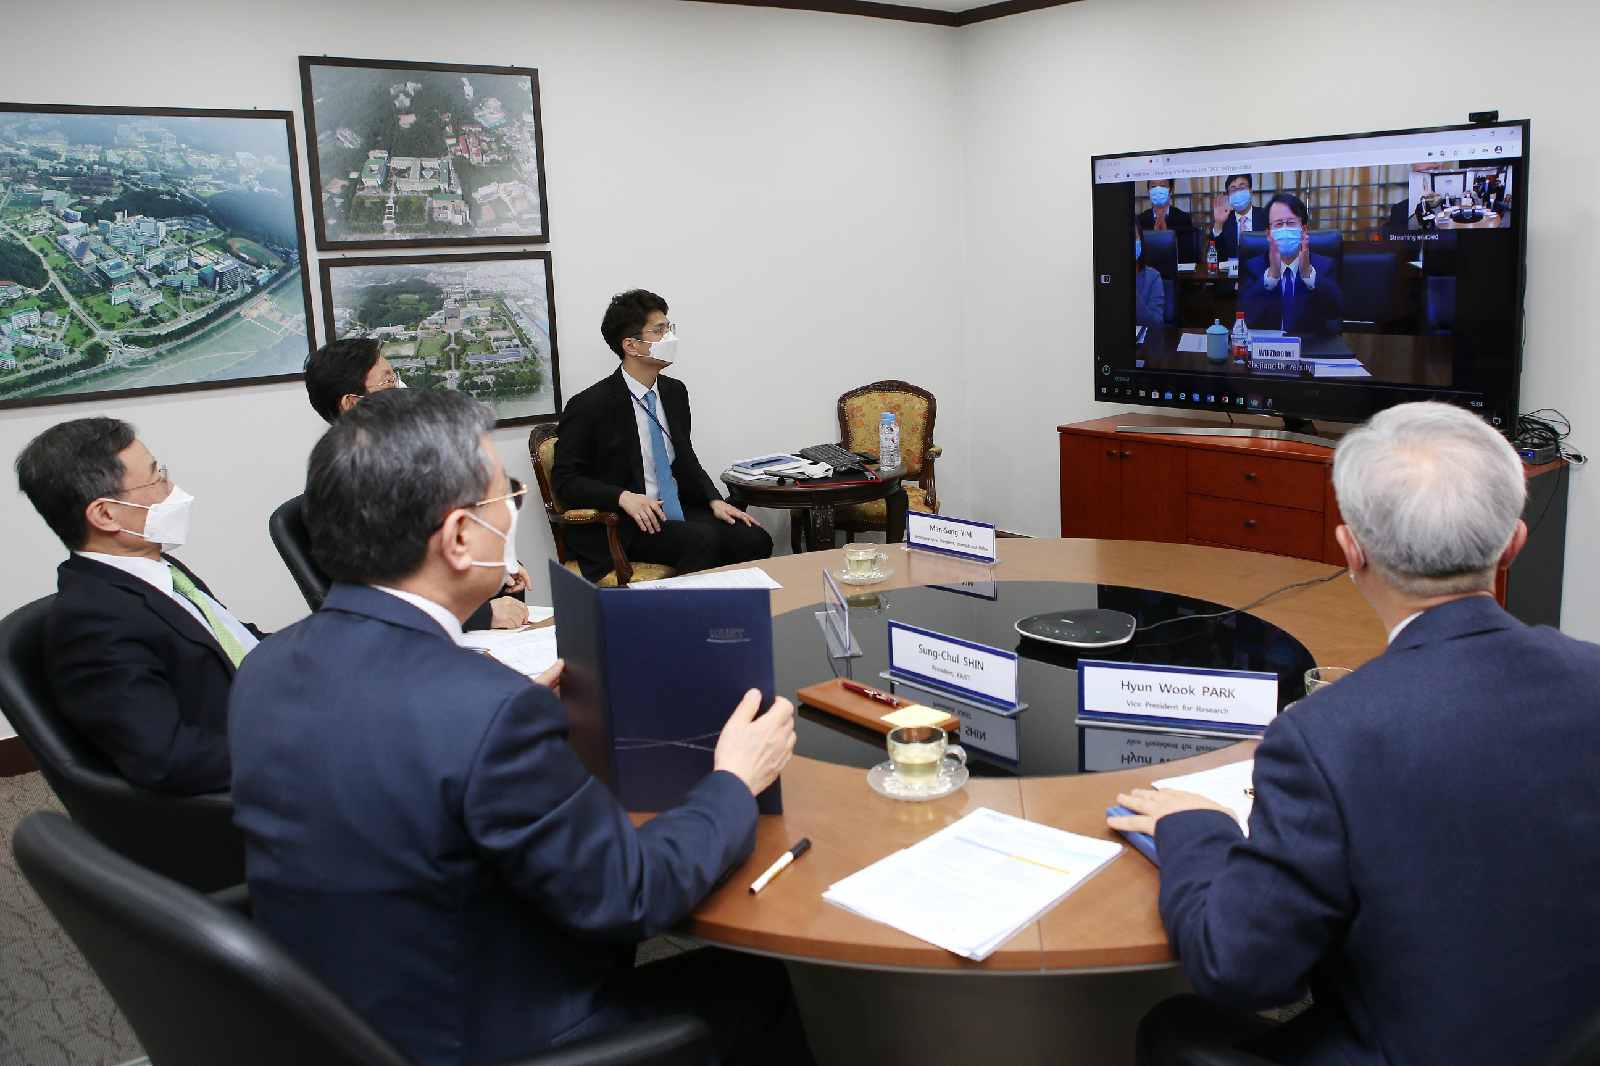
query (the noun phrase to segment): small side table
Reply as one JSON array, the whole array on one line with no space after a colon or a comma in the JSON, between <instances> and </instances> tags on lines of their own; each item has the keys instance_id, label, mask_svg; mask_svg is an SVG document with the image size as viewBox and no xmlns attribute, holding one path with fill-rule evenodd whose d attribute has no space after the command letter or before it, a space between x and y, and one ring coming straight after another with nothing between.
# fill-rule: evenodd
<instances>
[{"instance_id":1,"label":"small side table","mask_svg":"<svg viewBox=\"0 0 1600 1066\"><path fill-rule=\"evenodd\" d=\"M885 499L887 515L887 540L893 544L904 540L908 499L901 482L906 472L902 465L885 471L878 471L881 480L839 484L811 485L790 483L770 484L748 484L732 478L725 471L720 478L728 488L731 502L740 509L756 506L778 509L799 509L808 512L804 530L805 551L826 550L834 548L835 528L835 507Z\"/></svg>"}]
</instances>

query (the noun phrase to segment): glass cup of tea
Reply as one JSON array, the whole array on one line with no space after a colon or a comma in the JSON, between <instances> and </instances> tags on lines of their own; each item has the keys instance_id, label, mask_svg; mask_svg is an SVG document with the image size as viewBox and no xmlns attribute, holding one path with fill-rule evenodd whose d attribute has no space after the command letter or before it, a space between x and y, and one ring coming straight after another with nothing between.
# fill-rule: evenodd
<instances>
[{"instance_id":1,"label":"glass cup of tea","mask_svg":"<svg viewBox=\"0 0 1600 1066\"><path fill-rule=\"evenodd\" d=\"M894 769L895 782L907 792L927 792L937 787L942 775L965 766L967 755L962 747L950 743L947 731L935 726L896 727L887 734L887 751ZM955 766L946 767L947 758L955 760Z\"/></svg>"},{"instance_id":2,"label":"glass cup of tea","mask_svg":"<svg viewBox=\"0 0 1600 1066\"><path fill-rule=\"evenodd\" d=\"M847 572L854 577L865 577L871 575L877 568L879 560L886 560L887 556L881 553L877 544L864 542L847 543L844 549Z\"/></svg>"},{"instance_id":3,"label":"glass cup of tea","mask_svg":"<svg viewBox=\"0 0 1600 1066\"><path fill-rule=\"evenodd\" d=\"M1334 667L1314 667L1306 671L1304 677L1305 694L1308 696L1317 690L1330 684L1352 673L1352 668Z\"/></svg>"}]
</instances>

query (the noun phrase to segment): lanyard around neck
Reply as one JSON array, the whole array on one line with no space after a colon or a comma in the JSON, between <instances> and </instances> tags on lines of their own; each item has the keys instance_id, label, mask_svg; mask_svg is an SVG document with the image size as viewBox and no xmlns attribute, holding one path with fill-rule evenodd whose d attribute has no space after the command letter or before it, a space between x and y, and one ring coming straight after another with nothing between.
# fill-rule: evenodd
<instances>
[{"instance_id":1,"label":"lanyard around neck","mask_svg":"<svg viewBox=\"0 0 1600 1066\"><path fill-rule=\"evenodd\" d=\"M650 409L638 395L633 393L630 388L629 394L634 403L654 422L668 440L671 440L671 432L668 428Z\"/></svg>"}]
</instances>

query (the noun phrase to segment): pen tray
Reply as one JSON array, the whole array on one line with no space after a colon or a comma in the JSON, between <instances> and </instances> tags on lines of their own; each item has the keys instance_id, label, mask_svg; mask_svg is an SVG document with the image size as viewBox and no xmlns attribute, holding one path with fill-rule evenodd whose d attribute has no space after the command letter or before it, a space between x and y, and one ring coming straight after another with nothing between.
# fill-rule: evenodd
<instances>
[{"instance_id":1,"label":"pen tray","mask_svg":"<svg viewBox=\"0 0 1600 1066\"><path fill-rule=\"evenodd\" d=\"M801 688L797 693L798 702L857 726L885 735L895 726L882 720L885 715L892 714L901 708L891 707L843 688L838 678ZM947 714L943 721L934 723L956 737L960 737L960 719ZM902 700L907 704L917 702L912 700Z\"/></svg>"}]
</instances>

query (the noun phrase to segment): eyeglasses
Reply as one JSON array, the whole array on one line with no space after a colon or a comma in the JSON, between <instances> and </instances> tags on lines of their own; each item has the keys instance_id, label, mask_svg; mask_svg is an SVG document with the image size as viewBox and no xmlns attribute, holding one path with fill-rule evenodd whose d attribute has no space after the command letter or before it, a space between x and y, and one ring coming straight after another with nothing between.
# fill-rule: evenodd
<instances>
[{"instance_id":1,"label":"eyeglasses","mask_svg":"<svg viewBox=\"0 0 1600 1066\"><path fill-rule=\"evenodd\" d=\"M664 336L668 333L676 333L675 324L671 322L665 322L658 326L642 330L641 333L637 339L643 339L648 335L654 334L658 338Z\"/></svg>"},{"instance_id":2,"label":"eyeglasses","mask_svg":"<svg viewBox=\"0 0 1600 1066\"><path fill-rule=\"evenodd\" d=\"M518 479L508 477L508 483L512 491L504 495L483 500L470 505L476 507L511 499L515 508L520 510L523 504L523 498L529 491L528 487Z\"/></svg>"},{"instance_id":3,"label":"eyeglasses","mask_svg":"<svg viewBox=\"0 0 1600 1066\"><path fill-rule=\"evenodd\" d=\"M118 495L159 484L164 485L169 483L168 468L163 464L157 468L157 478L153 481L120 489L110 495Z\"/></svg>"},{"instance_id":4,"label":"eyeglasses","mask_svg":"<svg viewBox=\"0 0 1600 1066\"><path fill-rule=\"evenodd\" d=\"M369 387L368 392L391 388L395 387L399 381L399 377L397 371L392 371L389 375L375 384Z\"/></svg>"},{"instance_id":5,"label":"eyeglasses","mask_svg":"<svg viewBox=\"0 0 1600 1066\"><path fill-rule=\"evenodd\" d=\"M1301 228L1302 222L1297 217L1290 219L1282 219L1274 221L1269 224L1269 230L1289 229L1293 228L1296 229Z\"/></svg>"}]
</instances>

